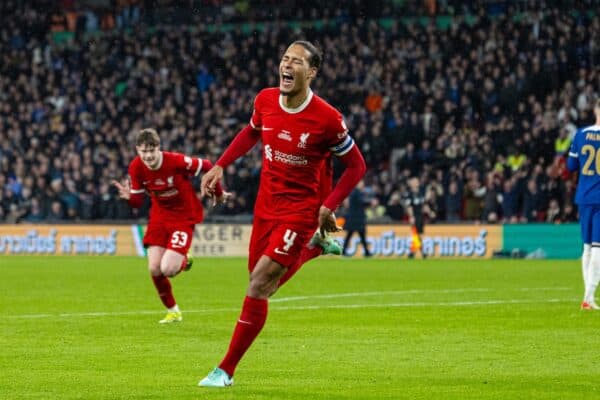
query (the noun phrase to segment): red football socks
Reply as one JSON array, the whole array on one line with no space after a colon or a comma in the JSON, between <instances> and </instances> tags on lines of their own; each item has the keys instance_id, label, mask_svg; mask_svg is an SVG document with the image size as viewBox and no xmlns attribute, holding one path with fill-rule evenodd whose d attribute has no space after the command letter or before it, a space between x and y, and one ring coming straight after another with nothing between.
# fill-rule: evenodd
<instances>
[{"instance_id":1,"label":"red football socks","mask_svg":"<svg viewBox=\"0 0 600 400\"><path fill-rule=\"evenodd\" d=\"M157 276L152 276L152 279L162 303L168 308L174 307L176 303L172 292L172 288L169 279L163 275Z\"/></svg>"},{"instance_id":2,"label":"red football socks","mask_svg":"<svg viewBox=\"0 0 600 400\"><path fill-rule=\"evenodd\" d=\"M314 246L313 248L309 248L305 246L302 250L298 259L296 263L290 267L288 269L284 275L279 281L279 287L283 286L305 263L314 258L322 254L322 248L318 246Z\"/></svg>"},{"instance_id":3,"label":"red football socks","mask_svg":"<svg viewBox=\"0 0 600 400\"><path fill-rule=\"evenodd\" d=\"M240 317L234 330L227 354L218 367L222 369L232 377L237 365L245 353L251 345L262 329L266 321L268 309L268 299L259 299L246 296L243 305Z\"/></svg>"}]
</instances>

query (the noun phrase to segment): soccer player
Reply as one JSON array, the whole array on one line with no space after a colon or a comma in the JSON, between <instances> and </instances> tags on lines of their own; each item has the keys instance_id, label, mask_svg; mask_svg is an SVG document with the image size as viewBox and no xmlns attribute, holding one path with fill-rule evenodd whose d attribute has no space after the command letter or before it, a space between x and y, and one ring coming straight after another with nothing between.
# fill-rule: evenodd
<instances>
[{"instance_id":1,"label":"soccer player","mask_svg":"<svg viewBox=\"0 0 600 400\"><path fill-rule=\"evenodd\" d=\"M579 171L579 176L575 199L579 207L579 216L583 243L582 264L583 279L585 288L584 297L580 308L588 310L599 310L600 308L595 301L595 292L600 281L600 98L595 103L594 111L596 119L594 125L579 129L576 133L570 148L567 160L567 168L571 171Z\"/></svg>"},{"instance_id":2,"label":"soccer player","mask_svg":"<svg viewBox=\"0 0 600 400\"><path fill-rule=\"evenodd\" d=\"M361 180L356 187L350 194L348 210L345 221L344 228L347 232L344 241L342 253L343 255L347 256L346 250L354 233L357 232L363 247L365 257L371 257L366 238L366 218L365 207L368 203L364 190L365 186L364 181Z\"/></svg>"},{"instance_id":3,"label":"soccer player","mask_svg":"<svg viewBox=\"0 0 600 400\"><path fill-rule=\"evenodd\" d=\"M202 206L190 181L191 177L196 176L202 171L208 171L212 166L211 161L189 157L179 153L161 151L159 134L153 129L143 129L138 134L136 140L137 157L130 163L128 170L129 178L121 182L113 181L118 190L120 198L125 199L132 208L139 208L142 204L145 192L151 197L151 204L148 227L142 242L148 250L148 267L153 281L162 302L167 309L167 315L158 322L162 324L182 321L182 314L174 298L169 278L191 267L192 261L187 255L193 236L195 224L200 223L203 218ZM228 194L218 184L215 188L213 195L213 204L222 203Z\"/></svg>"},{"instance_id":4,"label":"soccer player","mask_svg":"<svg viewBox=\"0 0 600 400\"><path fill-rule=\"evenodd\" d=\"M333 212L361 179L366 170L364 159L348 132L340 112L312 92L310 86L321 64L321 52L308 41L296 41L286 49L279 66L279 87L263 89L256 97L250 124L240 131L211 170L202 177L201 188L203 194L210 194L223 175L223 170L234 161L248 152L258 141L262 139L263 159L259 189L255 205L252 235L250 240L248 264L250 279L240 316L235 327L228 351L218 367L199 382L199 386L222 387L231 385L236 367L263 327L267 317L268 299L287 278L307 259L321 251L314 246L312 255L305 248L317 226L322 241L326 233L339 230ZM323 174L332 153L346 166L337 184L323 201L322 196Z\"/></svg>"}]
</instances>

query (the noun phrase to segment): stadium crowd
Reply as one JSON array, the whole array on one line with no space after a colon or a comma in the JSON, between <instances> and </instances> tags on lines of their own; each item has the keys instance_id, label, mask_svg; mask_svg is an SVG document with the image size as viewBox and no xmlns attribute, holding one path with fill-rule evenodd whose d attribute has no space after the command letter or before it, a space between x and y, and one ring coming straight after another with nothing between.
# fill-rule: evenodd
<instances>
[{"instance_id":1,"label":"stadium crowd","mask_svg":"<svg viewBox=\"0 0 600 400\"><path fill-rule=\"evenodd\" d=\"M215 160L239 129L248 123L254 95L264 87L278 85L278 61L287 44L301 37L318 43L325 53L324 65L313 85L316 92L342 111L352 134L367 160L366 192L371 200L366 212L370 220L403 220L402 198L409 176L420 176L432 214L429 221L575 221L578 215L573 200L576 178L565 171L564 157L576 128L593 122L592 105L600 90L600 17L594 12L569 12L543 4L534 9L518 10L507 7L492 14L480 7L452 17L449 27L438 25L432 17L426 24L401 20L398 9L370 7L362 13L347 13L342 5L328 10L325 18L299 28L288 23L289 16L273 2L270 20L260 13L250 33L233 23L233 29L212 29L215 13L192 12L193 24L163 24L157 11L144 8L144 2L130 2L114 12L109 29L94 35L106 19L93 13L79 13L75 23L76 35L59 41L53 29L64 9L52 7L54 1L25 2L10 0L0 5L0 219L8 223L138 218L146 215L147 208L132 213L108 182L122 177L135 154L132 138L142 127L155 127L163 137L162 148ZM251 213L261 164L260 150L256 149L227 170L225 185L235 195L213 214L234 215ZM214 10L232 6L227 2L208 2ZM308 7L303 15L307 19L318 18ZM230 21L245 10L232 9ZM454 2L441 2L447 11Z\"/></svg>"}]
</instances>

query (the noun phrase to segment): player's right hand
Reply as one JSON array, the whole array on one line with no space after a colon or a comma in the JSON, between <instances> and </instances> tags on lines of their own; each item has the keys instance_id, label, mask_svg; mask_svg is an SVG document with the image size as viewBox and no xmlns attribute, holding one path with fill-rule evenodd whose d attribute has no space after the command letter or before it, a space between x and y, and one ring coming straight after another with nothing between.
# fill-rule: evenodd
<instances>
[{"instance_id":1,"label":"player's right hand","mask_svg":"<svg viewBox=\"0 0 600 400\"><path fill-rule=\"evenodd\" d=\"M119 197L122 199L129 200L131 195L131 191L130 193L131 188L130 183L128 179L123 179L121 183L115 180L112 181L112 184L116 187L117 187L119 193Z\"/></svg>"},{"instance_id":2,"label":"player's right hand","mask_svg":"<svg viewBox=\"0 0 600 400\"><path fill-rule=\"evenodd\" d=\"M217 182L220 182L223 176L223 168L218 165L214 165L211 169L202 176L201 181L201 197L206 197L204 196L213 197L215 188Z\"/></svg>"}]
</instances>

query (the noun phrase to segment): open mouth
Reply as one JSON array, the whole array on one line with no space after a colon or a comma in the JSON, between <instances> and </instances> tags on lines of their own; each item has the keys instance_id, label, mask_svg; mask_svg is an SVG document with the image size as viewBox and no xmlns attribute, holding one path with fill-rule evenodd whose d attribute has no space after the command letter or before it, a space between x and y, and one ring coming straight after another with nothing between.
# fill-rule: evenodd
<instances>
[{"instance_id":1,"label":"open mouth","mask_svg":"<svg viewBox=\"0 0 600 400\"><path fill-rule=\"evenodd\" d=\"M282 83L286 86L288 86L292 85L294 81L294 77L293 75L289 73L283 72L281 75L281 79Z\"/></svg>"}]
</instances>

